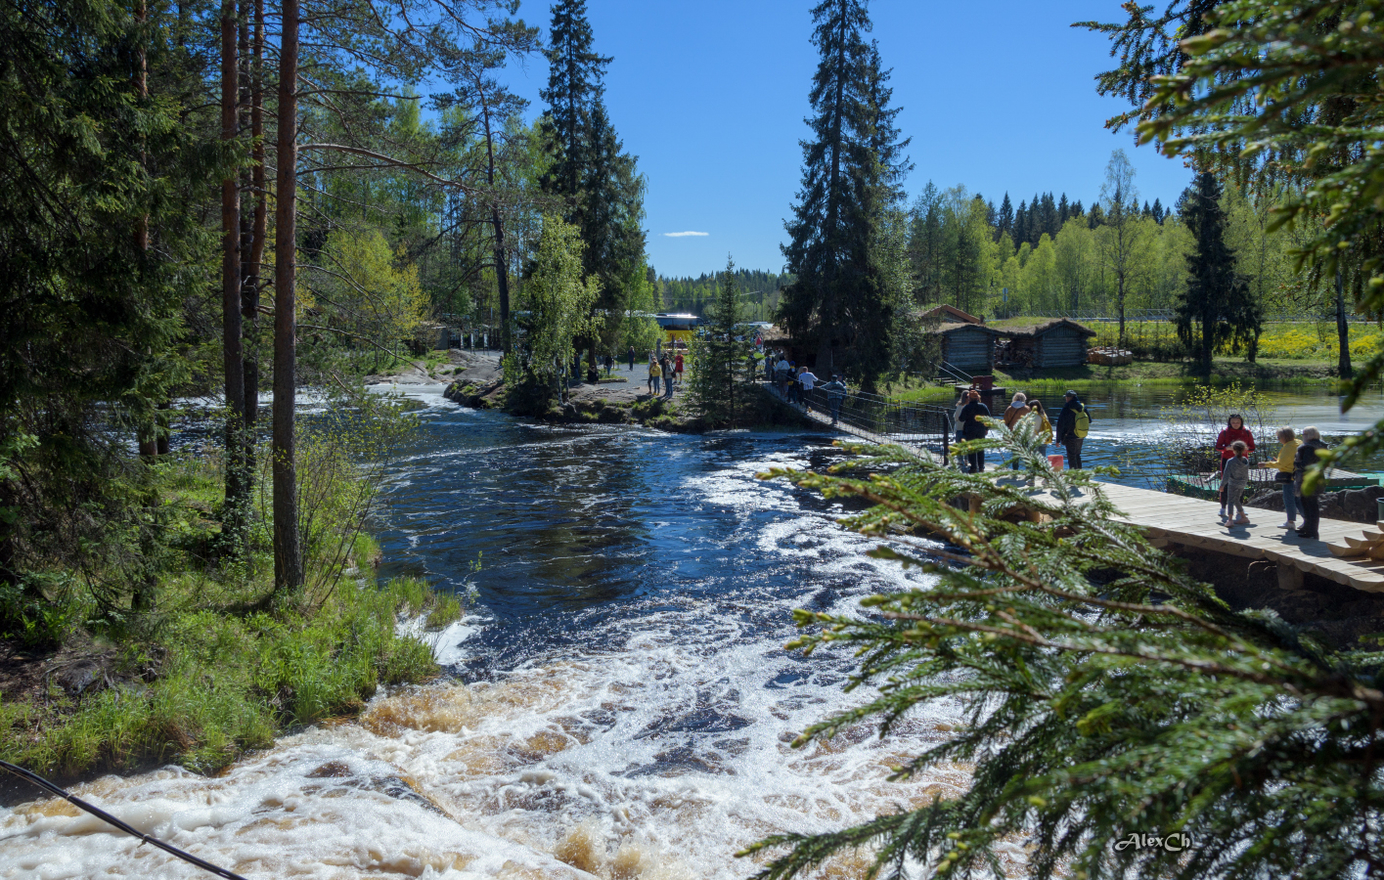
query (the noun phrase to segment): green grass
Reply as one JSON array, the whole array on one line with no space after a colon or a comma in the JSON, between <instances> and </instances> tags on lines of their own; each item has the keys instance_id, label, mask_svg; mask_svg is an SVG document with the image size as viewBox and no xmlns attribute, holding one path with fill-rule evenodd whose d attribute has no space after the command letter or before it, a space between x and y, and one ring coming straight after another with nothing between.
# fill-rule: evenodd
<instances>
[{"instance_id":1,"label":"green grass","mask_svg":"<svg viewBox=\"0 0 1384 880\"><path fill-rule=\"evenodd\" d=\"M343 532L338 543L319 540L320 556L308 559L308 587L294 597L274 597L266 530L260 528L248 561L208 560L201 550L214 542L218 526L209 516L222 491L214 462L189 460L161 465L161 496L173 511L172 544L158 578L154 612L107 609L99 620L92 605L73 598L60 650L29 651L30 661L101 656L108 685L72 695L53 680L0 702L0 757L38 772L70 778L108 770L127 770L173 761L200 772L216 772L246 750L270 746L275 735L290 727L359 711L379 685L423 681L437 672L430 648L419 639L397 633L400 616L425 614L430 628L458 619L463 610L457 596L434 593L425 582L408 577L377 584L371 571L380 549L370 536L351 531L330 506L319 515L318 533Z\"/></svg>"}]
</instances>

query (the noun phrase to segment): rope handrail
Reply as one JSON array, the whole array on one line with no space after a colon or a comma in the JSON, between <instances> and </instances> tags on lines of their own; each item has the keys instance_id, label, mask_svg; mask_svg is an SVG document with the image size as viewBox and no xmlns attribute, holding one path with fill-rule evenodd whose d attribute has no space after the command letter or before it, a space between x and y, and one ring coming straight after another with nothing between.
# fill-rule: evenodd
<instances>
[{"instance_id":1,"label":"rope handrail","mask_svg":"<svg viewBox=\"0 0 1384 880\"><path fill-rule=\"evenodd\" d=\"M34 773L16 765L0 760L0 767L65 800L77 807L99 818L121 831L140 839L141 844L148 843L169 853L178 858L226 880L247 880L242 876L213 864L150 835L145 834L114 816L70 793Z\"/></svg>"},{"instance_id":2,"label":"rope handrail","mask_svg":"<svg viewBox=\"0 0 1384 880\"><path fill-rule=\"evenodd\" d=\"M949 459L951 438L954 430L952 410L940 406L910 403L868 392L849 392L834 396L817 387L810 391L798 389L795 393L796 401L805 409L828 416L854 433L877 442L891 442L928 448L941 453L944 463ZM786 397L776 385L771 386L780 397Z\"/></svg>"}]
</instances>

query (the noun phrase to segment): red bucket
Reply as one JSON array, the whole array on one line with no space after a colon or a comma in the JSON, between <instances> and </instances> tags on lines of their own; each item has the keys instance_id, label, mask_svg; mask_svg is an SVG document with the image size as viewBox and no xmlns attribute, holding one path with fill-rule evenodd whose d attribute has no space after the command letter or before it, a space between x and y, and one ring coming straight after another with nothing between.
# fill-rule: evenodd
<instances>
[{"instance_id":1,"label":"red bucket","mask_svg":"<svg viewBox=\"0 0 1384 880\"><path fill-rule=\"evenodd\" d=\"M1053 470L1062 470L1064 466L1064 459L1062 454L1053 454L1048 456L1049 463Z\"/></svg>"}]
</instances>

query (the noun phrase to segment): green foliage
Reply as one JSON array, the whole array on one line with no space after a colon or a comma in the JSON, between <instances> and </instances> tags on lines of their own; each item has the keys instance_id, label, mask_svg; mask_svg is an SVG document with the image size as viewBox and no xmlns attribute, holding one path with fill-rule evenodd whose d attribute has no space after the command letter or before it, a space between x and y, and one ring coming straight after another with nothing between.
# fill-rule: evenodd
<instances>
[{"instance_id":1,"label":"green foliage","mask_svg":"<svg viewBox=\"0 0 1384 880\"><path fill-rule=\"evenodd\" d=\"M885 876L903 876L905 862L918 862L929 877L1003 875L1000 849L1028 841L1028 871L1038 878L1353 876L1378 860L1379 779L1372 760L1384 707L1378 683L1383 655L1317 645L1269 612L1234 612L1119 516L1086 471L1052 471L1025 422L1014 433L998 425L980 445L1011 450L1023 467L1012 479L964 474L894 449L848 467L873 471L867 480L778 470L774 474L834 496L864 499L874 505L845 524L882 542L873 555L931 573L923 584L863 601L865 615L797 614L805 633L791 646L806 651L849 646L861 659L849 686L868 692L857 707L811 726L794 745L826 739L854 724L875 723L883 735L936 703L967 707L967 722L947 740L902 762L890 778L926 780L930 767L972 765L973 784L955 799L922 802L847 830L816 835L778 835L749 849L788 848L756 876L774 878L798 875L847 847L868 846ZM1119 845L1133 834L1188 835L1183 848ZM940 535L962 552L919 548L915 534ZM979 499L978 514L951 502L961 495Z\"/></svg>"},{"instance_id":2,"label":"green foliage","mask_svg":"<svg viewBox=\"0 0 1384 880\"><path fill-rule=\"evenodd\" d=\"M791 241L783 247L789 271L796 276L794 284L783 292L776 318L795 339L815 349L817 370L829 373L844 368L868 387L886 365L895 303L887 272L880 264L879 238L886 213L896 207L902 196L899 183L911 164L901 153L907 144L893 124L899 108L890 108L889 72L883 65L876 44L864 42L871 25L863 0L826 0L813 7L813 43L821 55L809 95L811 136L803 142L802 183L792 217L785 225Z\"/></svg>"},{"instance_id":3,"label":"green foliage","mask_svg":"<svg viewBox=\"0 0 1384 880\"><path fill-rule=\"evenodd\" d=\"M650 311L694 314L702 317L715 298L719 289L720 272L703 273L697 277L672 278L658 277L655 281L659 294L650 305ZM736 282L742 293L743 320L754 322L770 321L777 308L783 288L792 283L794 276L767 271L736 268Z\"/></svg>"},{"instance_id":4,"label":"green foliage","mask_svg":"<svg viewBox=\"0 0 1384 880\"><path fill-rule=\"evenodd\" d=\"M539 94L548 105L538 125L551 161L539 182L544 192L562 199L562 217L575 228L582 244L580 275L596 279L598 297L589 308L600 308L607 320L586 327L588 362L593 367L598 349L609 349L620 337L620 325L644 282L643 198L646 180L638 173L635 157L624 151L604 103L603 72L612 59L596 55L584 0L559 0L553 7L549 49L543 51L549 62L548 85Z\"/></svg>"},{"instance_id":5,"label":"green foliage","mask_svg":"<svg viewBox=\"0 0 1384 880\"><path fill-rule=\"evenodd\" d=\"M363 569L378 552L373 542L359 533L361 488L344 485L304 508L313 510L307 586L298 603L269 608L270 568L266 563L267 533L253 538L254 558L211 565L197 552L215 526L204 498L220 498L220 472L211 462L186 460L160 467L160 484L176 514L167 525L175 536L157 571L157 607L141 615L117 607L102 612L82 597L74 578L54 575L40 581L42 604L2 593L8 628L18 612L49 638L28 638L32 648L115 654L105 673L111 686L71 695L53 683L46 691L0 705L0 757L43 772L78 773L104 768L130 770L152 762L176 761L204 773L224 767L245 749L266 747L282 727L358 710L379 684L423 680L436 672L430 649L420 638L399 634L400 619L427 613L438 623L461 612L457 596L435 594L421 581L402 579L379 585L360 573L343 575L351 557ZM347 483L371 483L368 473L309 465L308 488L329 477ZM306 460L319 461L325 456L318 439ZM7 630L6 638L24 639L24 634Z\"/></svg>"},{"instance_id":6,"label":"green foliage","mask_svg":"<svg viewBox=\"0 0 1384 880\"><path fill-rule=\"evenodd\" d=\"M122 446L134 431L152 439L158 423L156 409L187 376L186 361L179 354L183 299L195 297L210 240L187 203L205 191L204 183L225 168L217 151L183 122L200 100L195 84L172 73L196 62L171 10L155 9L141 25L121 3L0 4L0 209L0 245L6 268L0 283L6 330L0 338L0 524L0 579L14 585L49 553L71 560L87 541L98 541L109 521L141 520L140 476L128 472ZM155 99L139 96L140 68L159 91Z\"/></svg>"},{"instance_id":7,"label":"green foliage","mask_svg":"<svg viewBox=\"0 0 1384 880\"><path fill-rule=\"evenodd\" d=\"M1141 139L1161 141L1164 153L1187 155L1206 169L1218 168L1260 185L1290 186L1269 227L1296 226L1305 230L1299 265L1310 268L1315 278L1349 280L1359 310L1376 315L1384 312L1384 249L1378 245L1384 222L1384 154L1377 150L1375 132L1384 113L1379 67L1372 60L1384 42L1379 17L1384 8L1377 0L1321 0L1287 7L1259 0L1233 0L1206 11L1203 24L1177 47L1180 63L1152 80L1153 90L1139 115ZM1335 460L1384 447L1384 432L1377 428L1339 446L1332 456ZM1363 390L1384 374L1383 352L1356 374L1345 401L1352 406Z\"/></svg>"},{"instance_id":8,"label":"green foliage","mask_svg":"<svg viewBox=\"0 0 1384 880\"><path fill-rule=\"evenodd\" d=\"M1262 329L1262 309L1253 297L1248 279L1237 272L1236 256L1225 243L1225 214L1220 205L1221 188L1211 173L1198 174L1195 192L1187 201L1183 214L1196 246L1188 256L1188 282L1178 304L1175 321L1180 338L1199 355L1198 359L1203 373L1209 374L1214 350L1228 343L1236 351L1242 343L1252 343Z\"/></svg>"},{"instance_id":9,"label":"green foliage","mask_svg":"<svg viewBox=\"0 0 1384 880\"><path fill-rule=\"evenodd\" d=\"M709 424L717 426L733 426L744 422L756 400L754 346L749 328L742 325L741 295L733 261L728 256L727 267L721 275L715 303L708 309L709 320L701 326L690 347L689 382L688 387L690 408Z\"/></svg>"},{"instance_id":10,"label":"green foliage","mask_svg":"<svg viewBox=\"0 0 1384 880\"><path fill-rule=\"evenodd\" d=\"M537 393L544 399L551 395L554 384L571 363L578 338L593 331L595 324L590 313L598 295L595 279L582 276L582 244L575 227L552 215L544 217L542 234L531 275L517 301L518 322L523 331L514 354L504 360L506 383L511 393Z\"/></svg>"},{"instance_id":11,"label":"green foliage","mask_svg":"<svg viewBox=\"0 0 1384 880\"><path fill-rule=\"evenodd\" d=\"M404 252L394 253L382 233L376 229L359 230L339 228L329 234L320 255L319 265L305 264L303 269L320 268L320 273L303 272L299 283L311 282L298 298L299 308L321 315L304 322L309 329L317 328L339 334L350 347L360 350L374 369L378 369L383 354L387 362L412 339L427 316L428 304L419 283L418 270Z\"/></svg>"}]
</instances>

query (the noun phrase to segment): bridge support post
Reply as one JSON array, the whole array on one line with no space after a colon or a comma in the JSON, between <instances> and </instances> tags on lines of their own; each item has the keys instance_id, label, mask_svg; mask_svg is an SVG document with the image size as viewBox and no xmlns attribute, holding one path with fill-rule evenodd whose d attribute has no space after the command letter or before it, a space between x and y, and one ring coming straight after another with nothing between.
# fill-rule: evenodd
<instances>
[{"instance_id":1,"label":"bridge support post","mask_svg":"<svg viewBox=\"0 0 1384 880\"><path fill-rule=\"evenodd\" d=\"M1290 562L1280 561L1277 564L1277 576L1279 589L1286 591L1294 591L1301 590L1303 586L1303 571Z\"/></svg>"}]
</instances>

